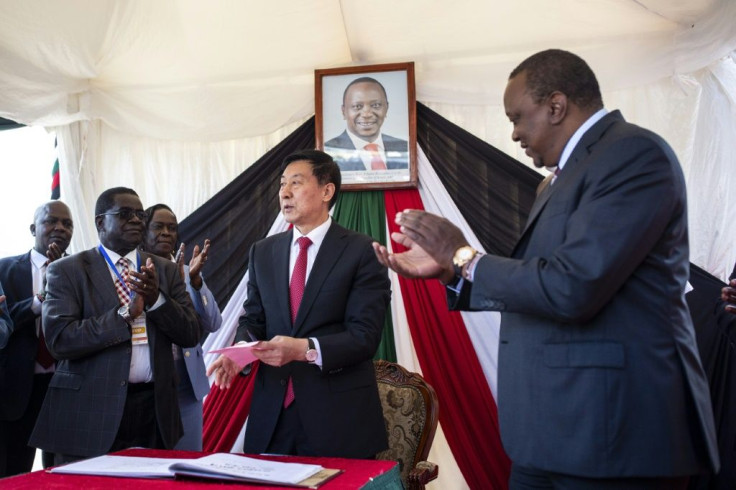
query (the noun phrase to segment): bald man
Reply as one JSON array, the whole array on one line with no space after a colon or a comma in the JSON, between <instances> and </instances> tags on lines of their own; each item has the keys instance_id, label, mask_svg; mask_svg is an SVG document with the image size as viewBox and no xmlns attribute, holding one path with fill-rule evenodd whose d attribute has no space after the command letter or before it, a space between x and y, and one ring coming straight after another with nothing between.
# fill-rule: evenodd
<instances>
[{"instance_id":1,"label":"bald man","mask_svg":"<svg viewBox=\"0 0 736 490\"><path fill-rule=\"evenodd\" d=\"M45 346L44 340L40 336L41 305L44 300L45 271L48 264L64 255L69 245L73 232L73 221L68 206L60 201L51 201L38 206L30 231L35 240L33 249L21 255L0 259L0 281L3 285L7 307L14 324L14 329L4 348L0 349L0 430L0 478L31 471L36 449L27 445L56 364ZM44 468L53 464L53 455L43 453Z\"/></svg>"}]
</instances>

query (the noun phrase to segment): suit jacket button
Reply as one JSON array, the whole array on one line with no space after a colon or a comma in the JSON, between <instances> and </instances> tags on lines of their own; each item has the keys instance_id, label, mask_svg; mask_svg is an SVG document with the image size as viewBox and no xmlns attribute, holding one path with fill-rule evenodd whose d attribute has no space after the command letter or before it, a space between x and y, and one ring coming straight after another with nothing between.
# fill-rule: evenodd
<instances>
[{"instance_id":1,"label":"suit jacket button","mask_svg":"<svg viewBox=\"0 0 736 490\"><path fill-rule=\"evenodd\" d=\"M120 385L123 386L127 385L126 384L126 381L122 380L124 381L121 381Z\"/></svg>"},{"instance_id":2,"label":"suit jacket button","mask_svg":"<svg viewBox=\"0 0 736 490\"><path fill-rule=\"evenodd\" d=\"M187 349L185 352L184 350L184 356L186 357L190 357L191 354L190 353Z\"/></svg>"},{"instance_id":3,"label":"suit jacket button","mask_svg":"<svg viewBox=\"0 0 736 490\"><path fill-rule=\"evenodd\" d=\"M286 386L287 382L287 380L286 379L282 379L281 378L280 383L282 386Z\"/></svg>"}]
</instances>

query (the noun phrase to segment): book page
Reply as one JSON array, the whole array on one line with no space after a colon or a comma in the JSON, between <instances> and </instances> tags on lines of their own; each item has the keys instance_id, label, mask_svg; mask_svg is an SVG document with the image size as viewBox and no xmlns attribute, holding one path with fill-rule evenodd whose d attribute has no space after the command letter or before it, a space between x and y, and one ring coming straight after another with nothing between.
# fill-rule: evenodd
<instances>
[{"instance_id":1,"label":"book page","mask_svg":"<svg viewBox=\"0 0 736 490\"><path fill-rule=\"evenodd\" d=\"M177 474L207 478L233 479L243 481L276 483L277 484L296 485L322 470L322 466L309 464L274 462L228 453L219 453L192 460L184 460L172 465L169 469Z\"/></svg>"},{"instance_id":2,"label":"book page","mask_svg":"<svg viewBox=\"0 0 736 490\"><path fill-rule=\"evenodd\" d=\"M143 478L171 478L175 475L168 468L173 464L189 460L184 459L136 457L127 456L105 455L68 464L51 469L50 473L75 474Z\"/></svg>"}]
</instances>

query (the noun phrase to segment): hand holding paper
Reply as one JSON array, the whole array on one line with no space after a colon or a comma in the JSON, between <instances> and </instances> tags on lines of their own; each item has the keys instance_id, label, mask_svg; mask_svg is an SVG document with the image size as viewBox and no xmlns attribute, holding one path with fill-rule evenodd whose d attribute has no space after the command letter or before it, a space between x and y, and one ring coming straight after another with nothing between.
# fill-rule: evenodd
<instances>
[{"instance_id":1,"label":"hand holding paper","mask_svg":"<svg viewBox=\"0 0 736 490\"><path fill-rule=\"evenodd\" d=\"M221 389L228 389L236 375L242 370L244 366L254 361L257 358L253 355L252 348L259 343L255 341L247 343L242 342L230 347L209 351L211 353L220 353L221 355L211 364L207 370L207 376L215 375L213 383Z\"/></svg>"},{"instance_id":2,"label":"hand holding paper","mask_svg":"<svg viewBox=\"0 0 736 490\"><path fill-rule=\"evenodd\" d=\"M253 341L255 342L239 343L229 347L209 351L209 353L218 353L228 357L238 365L241 369L258 358L253 354L252 349L259 341Z\"/></svg>"}]
</instances>

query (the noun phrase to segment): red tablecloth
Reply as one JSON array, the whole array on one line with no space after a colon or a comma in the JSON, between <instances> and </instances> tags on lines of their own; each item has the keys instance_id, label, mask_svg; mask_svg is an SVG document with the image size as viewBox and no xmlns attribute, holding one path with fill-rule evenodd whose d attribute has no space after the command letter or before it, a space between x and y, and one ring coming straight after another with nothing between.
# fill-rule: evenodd
<instances>
[{"instance_id":1,"label":"red tablecloth","mask_svg":"<svg viewBox=\"0 0 736 490\"><path fill-rule=\"evenodd\" d=\"M252 488L262 490L288 489L293 487L258 485L245 485L241 483L178 479L150 479L107 477L82 475L53 474L43 470L8 478L0 479L0 487L4 490L133 490L143 489L170 490L201 489L216 487L223 488ZM338 490L367 488L374 487L374 483L382 479L387 480L379 487L392 488L401 488L396 486L399 475L397 463L393 461L348 459L340 458L271 456L262 458L276 461L318 464L326 468L335 468L345 470L341 474L321 486L319 490ZM114 454L120 455L171 458L197 458L209 453L139 449L128 449Z\"/></svg>"}]
</instances>

